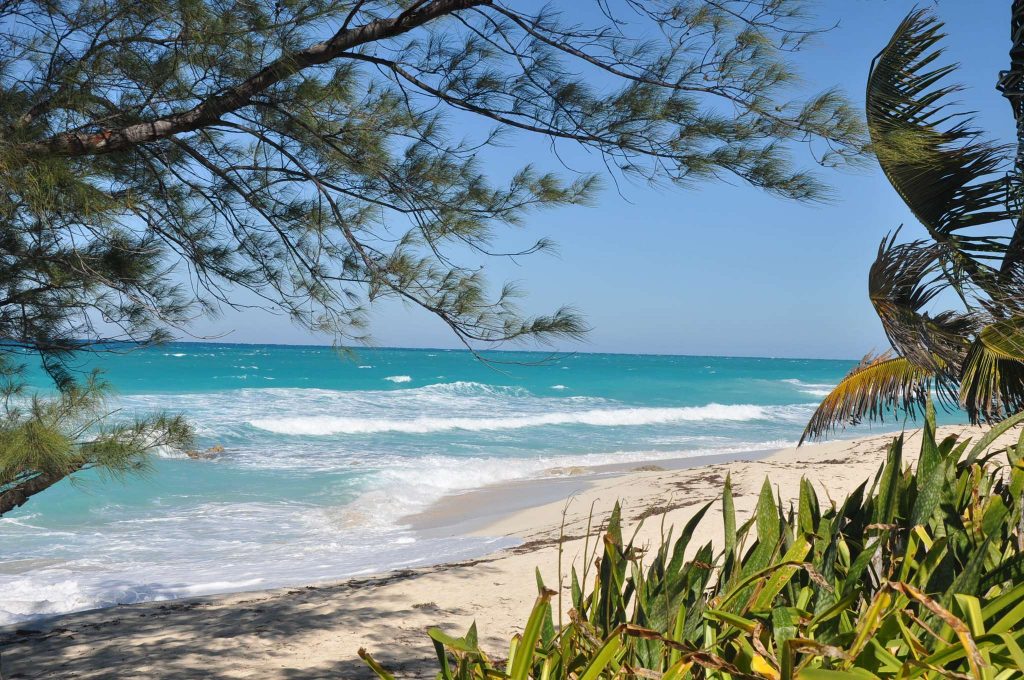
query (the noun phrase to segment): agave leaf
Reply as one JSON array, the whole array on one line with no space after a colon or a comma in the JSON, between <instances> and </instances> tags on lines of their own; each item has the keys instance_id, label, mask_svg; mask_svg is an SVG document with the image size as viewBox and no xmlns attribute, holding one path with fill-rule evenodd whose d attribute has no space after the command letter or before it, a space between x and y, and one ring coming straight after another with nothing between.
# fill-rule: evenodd
<instances>
[{"instance_id":1,"label":"agave leaf","mask_svg":"<svg viewBox=\"0 0 1024 680\"><path fill-rule=\"evenodd\" d=\"M744 576L767 567L770 556L775 553L781 537L779 509L774 497L769 479L765 477L754 513L758 539L758 545L750 559L744 566Z\"/></svg>"},{"instance_id":2,"label":"agave leaf","mask_svg":"<svg viewBox=\"0 0 1024 680\"><path fill-rule=\"evenodd\" d=\"M861 669L841 670L835 670L819 668L805 668L798 672L796 676L797 680L868 680L877 679L877 676L866 670Z\"/></svg>"},{"instance_id":3,"label":"agave leaf","mask_svg":"<svg viewBox=\"0 0 1024 680\"><path fill-rule=\"evenodd\" d=\"M687 659L677 659L670 667L662 677L662 680L682 680L686 677L693 664L693 662Z\"/></svg>"},{"instance_id":4,"label":"agave leaf","mask_svg":"<svg viewBox=\"0 0 1024 680\"><path fill-rule=\"evenodd\" d=\"M722 500L722 507L724 531L724 542L726 559L734 555L736 547L736 515L732 489L731 474L727 474L724 486Z\"/></svg>"},{"instance_id":5,"label":"agave leaf","mask_svg":"<svg viewBox=\"0 0 1024 680\"><path fill-rule=\"evenodd\" d=\"M955 596L955 600L965 615L966 622L972 635L978 637L985 634L985 628L981 605L977 597L958 593Z\"/></svg>"},{"instance_id":6,"label":"agave leaf","mask_svg":"<svg viewBox=\"0 0 1024 680\"><path fill-rule=\"evenodd\" d=\"M621 630L616 630L612 634L603 644L591 660L581 675L579 680L596 680L604 674L606 670L612 668L615 658L622 648L623 642Z\"/></svg>"},{"instance_id":7,"label":"agave leaf","mask_svg":"<svg viewBox=\"0 0 1024 680\"><path fill-rule=\"evenodd\" d=\"M679 573L684 564L685 552L694 533L697 527L713 504L713 501L709 501L696 512L687 522L680 533L680 535L673 549L672 556L666 571L669 577Z\"/></svg>"},{"instance_id":8,"label":"agave leaf","mask_svg":"<svg viewBox=\"0 0 1024 680\"><path fill-rule=\"evenodd\" d=\"M993 442L1009 430L1024 421L1024 411L1018 414L996 424L992 426L978 442L967 456L967 462L972 463L978 459ZM1024 431L1021 431L1021 437L1024 437Z\"/></svg>"},{"instance_id":9,"label":"agave leaf","mask_svg":"<svg viewBox=\"0 0 1024 680\"><path fill-rule=\"evenodd\" d=\"M552 606L549 601L545 606L546 612L542 622L541 640L546 646L554 639L556 632L554 627ZM549 590L545 585L539 567L535 568L535 577L538 589L538 594L542 595ZM476 630L475 621L471 630L473 634L473 643L475 644L475 636ZM466 640L470 639L468 635Z\"/></svg>"},{"instance_id":10,"label":"agave leaf","mask_svg":"<svg viewBox=\"0 0 1024 680\"><path fill-rule=\"evenodd\" d=\"M939 603L919 590L908 584L895 583L891 586L898 591L920 603L954 632L961 643L961 648L969 664L974 677L981 678L981 668L985 664L970 629L962 620L955 616ZM943 651L923 661L929 664L937 666L942 664L936 662ZM971 592L969 589L963 592Z\"/></svg>"},{"instance_id":11,"label":"agave leaf","mask_svg":"<svg viewBox=\"0 0 1024 680\"><path fill-rule=\"evenodd\" d=\"M394 676L384 669L364 648L360 648L357 653L363 660L374 672L382 680L394 680Z\"/></svg>"},{"instance_id":12,"label":"agave leaf","mask_svg":"<svg viewBox=\"0 0 1024 680\"><path fill-rule=\"evenodd\" d=\"M529 617L521 639L512 658L510 676L511 680L528 680L529 673L535 656L537 643L541 636L546 615L549 614L551 597L557 593L545 589L540 595Z\"/></svg>"},{"instance_id":13,"label":"agave leaf","mask_svg":"<svg viewBox=\"0 0 1024 680\"><path fill-rule=\"evenodd\" d=\"M757 628L758 624L755 620L738 615L725 610L715 609L706 609L704 615L709 619L716 620L733 626L740 630L749 633L754 633Z\"/></svg>"},{"instance_id":14,"label":"agave leaf","mask_svg":"<svg viewBox=\"0 0 1024 680\"><path fill-rule=\"evenodd\" d=\"M790 580L800 567L794 564L778 568L769 578L757 596L752 607L753 611L763 611L772 607L774 599ZM800 535L782 558L783 562L789 563L802 562L812 547L806 536Z\"/></svg>"},{"instance_id":15,"label":"agave leaf","mask_svg":"<svg viewBox=\"0 0 1024 680\"><path fill-rule=\"evenodd\" d=\"M936 425L934 409L929 401L927 408L926 420L922 435L922 443L916 478L917 492L910 518L911 526L925 524L938 507L945 488L946 471L942 454L935 440Z\"/></svg>"},{"instance_id":16,"label":"agave leaf","mask_svg":"<svg viewBox=\"0 0 1024 680\"><path fill-rule=\"evenodd\" d=\"M468 637L457 638L446 633L438 628L434 627L427 630L430 638L448 648L461 652L473 652L478 651L475 642L471 642Z\"/></svg>"},{"instance_id":17,"label":"agave leaf","mask_svg":"<svg viewBox=\"0 0 1024 680\"><path fill-rule=\"evenodd\" d=\"M876 593L858 622L858 630L856 636L848 649L848 660L843 664L848 670L856 658L863 650L877 630L884 622L883 612L888 609L893 599L891 593L884 589Z\"/></svg>"},{"instance_id":18,"label":"agave leaf","mask_svg":"<svg viewBox=\"0 0 1024 680\"><path fill-rule=\"evenodd\" d=\"M820 520L820 510L817 496L811 483L806 477L801 477L800 488L798 503L797 525L801 531L807 534L813 534Z\"/></svg>"},{"instance_id":19,"label":"agave leaf","mask_svg":"<svg viewBox=\"0 0 1024 680\"><path fill-rule=\"evenodd\" d=\"M1018 670L1024 670L1024 651L1017 642L1010 634L1002 633L999 637L1003 642L1007 649L1008 653L1015 663Z\"/></svg>"},{"instance_id":20,"label":"agave leaf","mask_svg":"<svg viewBox=\"0 0 1024 680\"><path fill-rule=\"evenodd\" d=\"M902 468L902 452L904 440L902 433L890 446L886 461L883 467L879 487L877 500L875 504L872 519L873 524L887 525L893 522L898 507L899 497L898 491Z\"/></svg>"},{"instance_id":21,"label":"agave leaf","mask_svg":"<svg viewBox=\"0 0 1024 680\"><path fill-rule=\"evenodd\" d=\"M823 400L809 421L800 439L801 444L808 439L817 439L846 424L856 424L867 418L881 420L892 412L903 412L914 417L924 408L935 374L933 370L915 364L906 358L886 353L879 355L868 354Z\"/></svg>"}]
</instances>

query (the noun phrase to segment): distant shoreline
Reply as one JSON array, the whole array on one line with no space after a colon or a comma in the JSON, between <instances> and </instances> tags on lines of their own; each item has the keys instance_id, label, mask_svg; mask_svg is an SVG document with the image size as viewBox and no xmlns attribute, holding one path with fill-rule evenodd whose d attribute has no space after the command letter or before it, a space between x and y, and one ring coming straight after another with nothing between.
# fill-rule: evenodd
<instances>
[{"instance_id":1,"label":"distant shoreline","mask_svg":"<svg viewBox=\"0 0 1024 680\"><path fill-rule=\"evenodd\" d=\"M593 508L593 534L616 500L622 503L627 532L643 520L640 542L658 541L662 527L680 526L704 503L713 503L690 546L710 541L720 544L722 527L717 503L726 475L732 477L737 513L749 515L766 476L784 500L795 498L802 475L817 485L822 498L838 499L875 473L893 434L883 434L778 451L762 457L734 455L731 461L703 461L702 466L671 468L665 460L653 461L648 470L584 470L581 474L472 491L449 497L410 519L425 531L468 530L494 537L514 537L519 544L479 558L317 585L113 607L57 617L37 625L0 628L0 656L3 674L25 678L93 678L126 677L173 678L244 677L250 674L265 678L336 677L348 680L371 677L355 654L359 647L367 647L399 677L433 676L433 649L424 631L431 624L460 636L476 619L484 646L499 655L509 636L522 625L536 594L534 569L538 567L550 588L558 585L559 544L563 551L563 594L568 564L579 560ZM955 432L978 438L979 428L943 426L939 437ZM912 431L905 451L911 458L917 454L920 431ZM478 505L482 509L472 528L466 522ZM1012 431L996 444L1017 440L1018 432ZM513 502L501 494L526 497Z\"/></svg>"}]
</instances>

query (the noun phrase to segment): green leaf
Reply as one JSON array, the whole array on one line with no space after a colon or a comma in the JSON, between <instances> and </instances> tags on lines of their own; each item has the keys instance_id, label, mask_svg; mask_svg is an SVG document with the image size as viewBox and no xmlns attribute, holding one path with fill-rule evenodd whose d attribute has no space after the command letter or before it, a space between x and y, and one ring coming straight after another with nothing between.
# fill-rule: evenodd
<instances>
[{"instance_id":1,"label":"green leaf","mask_svg":"<svg viewBox=\"0 0 1024 680\"><path fill-rule=\"evenodd\" d=\"M883 420L890 411L895 410L913 414L924 406L926 390L934 376L934 370L916 365L906 358L886 353L879 355L867 354L858 366L852 369L822 401L809 421L801 435L800 444L807 440L821 438L841 426L862 420Z\"/></svg>"},{"instance_id":2,"label":"green leaf","mask_svg":"<svg viewBox=\"0 0 1024 680\"><path fill-rule=\"evenodd\" d=\"M974 423L982 419L995 419L1024 410L1024 333L1024 316L1015 316L1007 319L988 324L977 335L971 345L963 364L961 379L960 399Z\"/></svg>"},{"instance_id":3,"label":"green leaf","mask_svg":"<svg viewBox=\"0 0 1024 680\"><path fill-rule=\"evenodd\" d=\"M773 600L801 567L793 564L778 567L771 575L762 589L758 594L752 606L753 611L762 611L773 607ZM810 543L804 535L799 535L781 559L786 563L802 562L811 548Z\"/></svg>"},{"instance_id":4,"label":"green leaf","mask_svg":"<svg viewBox=\"0 0 1024 680\"><path fill-rule=\"evenodd\" d=\"M970 451L966 458L966 462L972 462L985 452L993 442L1009 430L1024 421L1024 410L992 426ZM1020 435L1024 438L1024 432Z\"/></svg>"},{"instance_id":5,"label":"green leaf","mask_svg":"<svg viewBox=\"0 0 1024 680\"><path fill-rule=\"evenodd\" d=\"M816 668L804 668L797 673L796 680L878 680L878 676L863 669L835 670Z\"/></svg>"},{"instance_id":6,"label":"green leaf","mask_svg":"<svg viewBox=\"0 0 1024 680\"><path fill-rule=\"evenodd\" d=\"M736 551L736 516L732 489L731 474L727 474L724 486L722 500L722 506L724 530L724 540L725 554L727 558L734 555Z\"/></svg>"},{"instance_id":7,"label":"green leaf","mask_svg":"<svg viewBox=\"0 0 1024 680\"><path fill-rule=\"evenodd\" d=\"M809 535L814 534L817 526L820 515L818 500L812 484L807 478L802 477L800 483L800 488L798 504L798 526L801 531Z\"/></svg>"},{"instance_id":8,"label":"green leaf","mask_svg":"<svg viewBox=\"0 0 1024 680\"><path fill-rule=\"evenodd\" d=\"M367 652L363 649L359 649L359 655L381 680L395 680L394 676L388 672Z\"/></svg>"},{"instance_id":9,"label":"green leaf","mask_svg":"<svg viewBox=\"0 0 1024 680\"><path fill-rule=\"evenodd\" d=\"M552 591L545 591L538 598L528 620L521 639L511 663L510 679L515 680L528 680L529 673L532 666L537 644L541 635L544 621L549 612L549 605L552 595Z\"/></svg>"},{"instance_id":10,"label":"green leaf","mask_svg":"<svg viewBox=\"0 0 1024 680\"><path fill-rule=\"evenodd\" d=\"M902 434L893 441L889 448L888 456L883 468L880 480L877 500L872 519L873 523L880 524L889 524L893 522L898 504L898 487L902 472L902 449L905 442Z\"/></svg>"},{"instance_id":11,"label":"green leaf","mask_svg":"<svg viewBox=\"0 0 1024 680\"><path fill-rule=\"evenodd\" d=\"M938 508L946 488L946 468L942 461L930 459L926 462L924 452L925 443L922 450L922 458L918 468L916 480L918 485L917 494L911 514L910 521L911 526L926 524ZM937 457L938 449L932 449Z\"/></svg>"},{"instance_id":12,"label":"green leaf","mask_svg":"<svg viewBox=\"0 0 1024 680\"><path fill-rule=\"evenodd\" d=\"M615 631L602 645L597 652L592 658L580 676L580 680L596 680L601 677L604 672L612 668L615 657L621 649L623 644L622 636L619 631Z\"/></svg>"}]
</instances>

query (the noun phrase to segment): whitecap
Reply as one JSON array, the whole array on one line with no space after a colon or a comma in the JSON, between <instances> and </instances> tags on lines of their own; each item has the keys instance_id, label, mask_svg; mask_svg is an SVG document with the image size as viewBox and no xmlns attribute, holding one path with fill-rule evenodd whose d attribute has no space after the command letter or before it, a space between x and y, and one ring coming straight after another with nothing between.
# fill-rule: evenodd
<instances>
[{"instance_id":1,"label":"whitecap","mask_svg":"<svg viewBox=\"0 0 1024 680\"><path fill-rule=\"evenodd\" d=\"M836 385L831 383L813 383L805 382L794 378L789 379L783 379L782 382L792 385L797 388L800 392L811 396L822 397L829 395Z\"/></svg>"},{"instance_id":2,"label":"whitecap","mask_svg":"<svg viewBox=\"0 0 1024 680\"><path fill-rule=\"evenodd\" d=\"M384 379L393 383L406 383L411 382L412 379L411 376L405 375L386 376Z\"/></svg>"},{"instance_id":3,"label":"whitecap","mask_svg":"<svg viewBox=\"0 0 1024 680\"><path fill-rule=\"evenodd\" d=\"M779 417L787 418L791 407L768 407L748 404L730 405L712 403L704 406L625 408L605 408L495 417L418 417L406 419L317 416L253 419L248 422L254 427L279 434L317 436L343 434L366 434L388 432L418 434L456 430L477 431L510 430L546 426L569 425L584 425L598 427L617 427L700 421L749 421L773 419Z\"/></svg>"}]
</instances>

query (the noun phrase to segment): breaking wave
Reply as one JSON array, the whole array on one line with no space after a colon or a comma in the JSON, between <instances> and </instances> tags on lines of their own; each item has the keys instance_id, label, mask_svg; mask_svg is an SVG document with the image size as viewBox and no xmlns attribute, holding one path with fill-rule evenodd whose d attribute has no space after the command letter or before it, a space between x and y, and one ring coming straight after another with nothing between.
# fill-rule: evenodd
<instances>
[{"instance_id":1,"label":"breaking wave","mask_svg":"<svg viewBox=\"0 0 1024 680\"><path fill-rule=\"evenodd\" d=\"M454 430L480 431L509 430L547 426L570 425L584 425L598 427L638 426L673 422L770 420L789 413L790 409L783 407L776 408L754 405L726 405L714 403L703 406L666 408L605 408L495 417L417 417L408 419L319 416L280 418L262 418L249 421L253 427L279 434L298 435L368 434L384 432L427 433Z\"/></svg>"}]
</instances>

